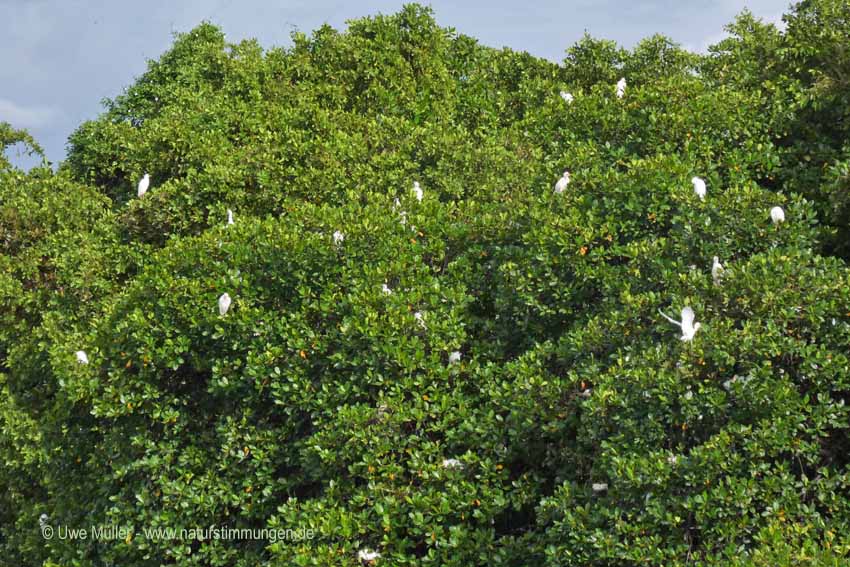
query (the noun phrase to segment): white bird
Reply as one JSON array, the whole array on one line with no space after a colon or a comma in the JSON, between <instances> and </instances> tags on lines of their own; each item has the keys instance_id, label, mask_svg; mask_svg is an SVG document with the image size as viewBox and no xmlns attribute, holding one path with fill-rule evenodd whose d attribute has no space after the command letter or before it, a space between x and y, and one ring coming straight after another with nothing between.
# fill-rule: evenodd
<instances>
[{"instance_id":1,"label":"white bird","mask_svg":"<svg viewBox=\"0 0 850 567\"><path fill-rule=\"evenodd\" d=\"M424 192L420 186L420 185L418 181L414 181L413 186L413 191L417 200L417 201L421 202L422 201L424 196Z\"/></svg>"},{"instance_id":2,"label":"white bird","mask_svg":"<svg viewBox=\"0 0 850 567\"><path fill-rule=\"evenodd\" d=\"M606 483L594 483L593 482L592 487L593 492L598 493L603 492L608 490L608 484Z\"/></svg>"},{"instance_id":3,"label":"white bird","mask_svg":"<svg viewBox=\"0 0 850 567\"><path fill-rule=\"evenodd\" d=\"M570 182L570 172L565 170L562 176L556 183L554 187L554 191L557 195L563 193L566 189Z\"/></svg>"},{"instance_id":4,"label":"white bird","mask_svg":"<svg viewBox=\"0 0 850 567\"><path fill-rule=\"evenodd\" d=\"M714 256L711 271L714 285L719 285L722 278L724 269L717 256Z\"/></svg>"},{"instance_id":5,"label":"white bird","mask_svg":"<svg viewBox=\"0 0 850 567\"><path fill-rule=\"evenodd\" d=\"M81 364L88 364L89 360L85 351L80 350L76 352L76 358L78 363Z\"/></svg>"},{"instance_id":6,"label":"white bird","mask_svg":"<svg viewBox=\"0 0 850 567\"><path fill-rule=\"evenodd\" d=\"M39 523L41 527L44 527L48 522L49 518L47 514L46 513L42 513L39 518Z\"/></svg>"},{"instance_id":7,"label":"white bird","mask_svg":"<svg viewBox=\"0 0 850 567\"><path fill-rule=\"evenodd\" d=\"M137 194L139 198L143 197L147 191L149 187L150 183L150 179L149 174L145 173L145 174L138 184L137 190Z\"/></svg>"},{"instance_id":8,"label":"white bird","mask_svg":"<svg viewBox=\"0 0 850 567\"><path fill-rule=\"evenodd\" d=\"M455 364L460 362L462 357L462 354L458 351L454 351L450 353L448 358L449 364Z\"/></svg>"},{"instance_id":9,"label":"white bird","mask_svg":"<svg viewBox=\"0 0 850 567\"><path fill-rule=\"evenodd\" d=\"M367 549L363 549L358 552L358 557L359 561L366 563L371 563L375 561L382 556L380 553Z\"/></svg>"},{"instance_id":10,"label":"white bird","mask_svg":"<svg viewBox=\"0 0 850 567\"><path fill-rule=\"evenodd\" d=\"M561 98L568 104L572 103L574 99L574 96L570 93L565 91L561 91L560 94Z\"/></svg>"},{"instance_id":11,"label":"white bird","mask_svg":"<svg viewBox=\"0 0 850 567\"><path fill-rule=\"evenodd\" d=\"M334 244L338 245L342 243L345 239L345 235L340 231L335 231L333 234L333 238Z\"/></svg>"},{"instance_id":12,"label":"white bird","mask_svg":"<svg viewBox=\"0 0 850 567\"><path fill-rule=\"evenodd\" d=\"M623 98L627 84L626 79L622 78L616 83L616 96L619 98Z\"/></svg>"},{"instance_id":13,"label":"white bird","mask_svg":"<svg viewBox=\"0 0 850 567\"><path fill-rule=\"evenodd\" d=\"M228 293L223 293L218 300L218 307L220 315L223 316L227 313L230 307L232 302L231 298Z\"/></svg>"},{"instance_id":14,"label":"white bird","mask_svg":"<svg viewBox=\"0 0 850 567\"><path fill-rule=\"evenodd\" d=\"M770 216L773 223L777 224L785 221L785 214L783 208L778 206L774 206L770 211Z\"/></svg>"},{"instance_id":15,"label":"white bird","mask_svg":"<svg viewBox=\"0 0 850 567\"><path fill-rule=\"evenodd\" d=\"M442 467L449 469L463 469L463 463L457 459L453 458L448 459L444 459L442 462Z\"/></svg>"},{"instance_id":16,"label":"white bird","mask_svg":"<svg viewBox=\"0 0 850 567\"><path fill-rule=\"evenodd\" d=\"M693 309L687 305L681 312L681 322L675 320L665 314L659 309L659 313L669 321L674 324L680 326L682 330L682 335L681 340L686 342L691 341L701 325L700 323L694 323L695 315Z\"/></svg>"},{"instance_id":17,"label":"white bird","mask_svg":"<svg viewBox=\"0 0 850 567\"><path fill-rule=\"evenodd\" d=\"M422 313L418 311L414 313L414 318L423 328L427 327L426 323L425 323L423 314Z\"/></svg>"},{"instance_id":18,"label":"white bird","mask_svg":"<svg viewBox=\"0 0 850 567\"><path fill-rule=\"evenodd\" d=\"M698 196L700 200L704 200L706 195L706 182L701 178L696 176L691 179L692 182L694 193Z\"/></svg>"},{"instance_id":19,"label":"white bird","mask_svg":"<svg viewBox=\"0 0 850 567\"><path fill-rule=\"evenodd\" d=\"M233 213L231 209L227 209L227 225L233 225L234 223Z\"/></svg>"},{"instance_id":20,"label":"white bird","mask_svg":"<svg viewBox=\"0 0 850 567\"><path fill-rule=\"evenodd\" d=\"M382 285L382 292L386 295L392 294L392 289L385 283L383 284Z\"/></svg>"}]
</instances>

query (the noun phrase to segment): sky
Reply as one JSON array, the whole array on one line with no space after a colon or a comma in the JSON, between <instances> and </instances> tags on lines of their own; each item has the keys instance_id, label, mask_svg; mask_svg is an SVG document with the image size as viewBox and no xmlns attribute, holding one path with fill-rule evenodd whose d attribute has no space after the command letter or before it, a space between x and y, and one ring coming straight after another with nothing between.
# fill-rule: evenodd
<instances>
[{"instance_id":1,"label":"sky","mask_svg":"<svg viewBox=\"0 0 850 567\"><path fill-rule=\"evenodd\" d=\"M117 96L145 71L148 61L159 57L171 45L174 33L187 31L206 19L220 26L230 42L254 37L265 47L290 45L289 35L294 29L308 33L326 23L343 30L347 20L378 13L394 13L404 4L402 0L189 0L147 0L143 2L122 0L0 0L0 120L29 131L44 148L53 165L64 159L67 138L82 121L96 118L102 110L101 100ZM562 60L566 49L587 32L595 37L613 39L627 48L653 33L663 33L688 49L702 51L724 36L723 27L745 8L764 20L778 23L789 4L788 0L545 0L530 2L512 0L434 0L429 3L439 24L478 39L481 43L495 47L509 47L556 61ZM33 163L9 149L7 156L23 167Z\"/></svg>"}]
</instances>

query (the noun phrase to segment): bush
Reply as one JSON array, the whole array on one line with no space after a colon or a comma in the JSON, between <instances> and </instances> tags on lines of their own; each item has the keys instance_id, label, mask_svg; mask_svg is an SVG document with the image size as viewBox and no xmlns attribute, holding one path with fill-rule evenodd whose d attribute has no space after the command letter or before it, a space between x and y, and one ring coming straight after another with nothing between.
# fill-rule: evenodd
<instances>
[{"instance_id":1,"label":"bush","mask_svg":"<svg viewBox=\"0 0 850 567\"><path fill-rule=\"evenodd\" d=\"M0 495L0 549L9 565L358 565L360 550L378 551L374 565L840 565L850 553L848 479L850 280L839 239L844 229L847 152L796 97L819 88L789 74L790 46L844 33L836 6L826 0L793 7L785 33L743 15L709 57L693 55L658 35L629 50L586 36L559 65L506 49L494 50L436 24L430 11L418 6L352 22L344 33L327 27L293 38L292 48L263 51L254 41L232 45L209 23L185 35L99 117L78 127L58 172L42 166L26 173L0 162ZM312 530L313 537L282 541L272 538L152 537L150 531L210 528ZM40 524L54 527L119 526L121 538L45 539ZM691 306L701 327L690 343L658 311L677 316L683 306ZM829 168L798 167L799 146L817 143L829 148ZM845 111L839 91L829 91L829 117ZM705 178L709 192L703 201L692 191L691 177ZM33 140L4 126L4 146ZM149 193L138 199L135 185L144 173L152 175ZM572 181L560 195L552 187L566 168ZM782 205L787 220L772 224L769 210ZM629 81L622 99L613 90L621 75ZM725 267L719 279L710 273L714 255ZM226 292L233 300L223 315L217 301ZM829 56L846 62L835 42Z\"/></svg>"}]
</instances>

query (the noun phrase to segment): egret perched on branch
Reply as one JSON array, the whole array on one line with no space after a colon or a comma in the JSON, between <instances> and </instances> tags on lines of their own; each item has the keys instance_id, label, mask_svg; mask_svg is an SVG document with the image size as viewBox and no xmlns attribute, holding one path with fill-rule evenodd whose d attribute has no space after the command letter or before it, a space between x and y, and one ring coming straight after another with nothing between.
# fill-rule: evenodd
<instances>
[{"instance_id":1,"label":"egret perched on branch","mask_svg":"<svg viewBox=\"0 0 850 567\"><path fill-rule=\"evenodd\" d=\"M227 209L227 225L233 225L234 223L233 213L231 209Z\"/></svg>"},{"instance_id":2,"label":"egret perched on branch","mask_svg":"<svg viewBox=\"0 0 850 567\"><path fill-rule=\"evenodd\" d=\"M413 186L413 191L418 202L422 202L424 195L424 191L422 190L418 181L414 181Z\"/></svg>"},{"instance_id":3,"label":"egret perched on branch","mask_svg":"<svg viewBox=\"0 0 850 567\"><path fill-rule=\"evenodd\" d=\"M231 298L228 293L223 293L218 300L218 307L220 315L223 316L227 313L230 307L232 302Z\"/></svg>"},{"instance_id":4,"label":"egret perched on branch","mask_svg":"<svg viewBox=\"0 0 850 567\"><path fill-rule=\"evenodd\" d=\"M698 196L700 200L704 200L706 195L706 182L701 178L696 176L691 179L692 182L694 193Z\"/></svg>"},{"instance_id":5,"label":"egret perched on branch","mask_svg":"<svg viewBox=\"0 0 850 567\"><path fill-rule=\"evenodd\" d=\"M719 285L721 281L723 274L724 269L717 256L714 256L711 271L714 285Z\"/></svg>"},{"instance_id":6,"label":"egret perched on branch","mask_svg":"<svg viewBox=\"0 0 850 567\"><path fill-rule=\"evenodd\" d=\"M574 99L574 96L570 93L565 91L561 91L560 94L561 98L568 104L572 103Z\"/></svg>"},{"instance_id":7,"label":"egret perched on branch","mask_svg":"<svg viewBox=\"0 0 850 567\"><path fill-rule=\"evenodd\" d=\"M560 194L564 192L570 182L570 172L565 170L562 176L556 183L554 187L554 191L556 194Z\"/></svg>"},{"instance_id":8,"label":"egret perched on branch","mask_svg":"<svg viewBox=\"0 0 850 567\"><path fill-rule=\"evenodd\" d=\"M778 206L774 206L770 211L770 216L773 224L777 224L785 221L785 214L783 208Z\"/></svg>"},{"instance_id":9,"label":"egret perched on branch","mask_svg":"<svg viewBox=\"0 0 850 567\"><path fill-rule=\"evenodd\" d=\"M619 98L623 98L627 84L626 79L622 78L616 83L616 96Z\"/></svg>"},{"instance_id":10,"label":"egret perched on branch","mask_svg":"<svg viewBox=\"0 0 850 567\"><path fill-rule=\"evenodd\" d=\"M147 191L149 187L150 183L150 179L149 174L145 173L142 179L139 181L137 189L137 194L139 198L143 197Z\"/></svg>"},{"instance_id":11,"label":"egret perched on branch","mask_svg":"<svg viewBox=\"0 0 850 567\"><path fill-rule=\"evenodd\" d=\"M687 306L681 310L681 322L675 320L665 314L659 309L659 313L669 321L674 324L682 328L682 335L681 340L687 342L691 341L701 325L700 323L694 323L695 315L691 307Z\"/></svg>"},{"instance_id":12,"label":"egret perched on branch","mask_svg":"<svg viewBox=\"0 0 850 567\"><path fill-rule=\"evenodd\" d=\"M75 353L76 355L77 362L80 364L88 364L89 360L85 351L80 350Z\"/></svg>"},{"instance_id":13,"label":"egret perched on branch","mask_svg":"<svg viewBox=\"0 0 850 567\"><path fill-rule=\"evenodd\" d=\"M345 236L342 232L337 230L333 234L333 240L335 245L339 245L340 244L344 241L345 237Z\"/></svg>"}]
</instances>

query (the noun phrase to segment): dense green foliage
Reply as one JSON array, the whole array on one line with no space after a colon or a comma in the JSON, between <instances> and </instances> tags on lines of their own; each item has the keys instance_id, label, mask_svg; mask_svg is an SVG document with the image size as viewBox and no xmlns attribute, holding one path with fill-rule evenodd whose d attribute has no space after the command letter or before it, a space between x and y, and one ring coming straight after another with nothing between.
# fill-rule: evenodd
<instances>
[{"instance_id":1,"label":"dense green foliage","mask_svg":"<svg viewBox=\"0 0 850 567\"><path fill-rule=\"evenodd\" d=\"M850 254L850 8L842 0L811 0L793 6L783 32L744 13L730 27L731 36L700 57L656 35L629 50L587 36L568 50L561 64L487 46L436 24L429 10L409 5L396 15L354 20L344 34L327 27L265 52L255 43L228 44L219 29L206 23L185 34L98 118L79 127L57 172L43 166L25 173L0 160L0 562L16 566L357 565L359 550L377 550L376 565L628 566L633 565L842 565L850 555L850 275L845 261ZM292 541L238 539L168 540L145 537L144 529L210 527L315 529L315 538ZM132 533L114 540L43 538L39 520L49 526L121 525ZM689 304L702 326L690 343L657 312L677 313ZM30 137L3 124L0 142L40 148ZM707 180L704 202L691 189L693 175ZM566 168L573 180L561 195L552 188ZM138 199L135 184L148 171L151 190ZM726 268L719 282L710 274L714 255ZM226 291L234 301L223 316L216 301ZM771 224L772 206L784 207L786 222ZM620 76L629 82L622 99L614 94Z\"/></svg>"}]
</instances>

